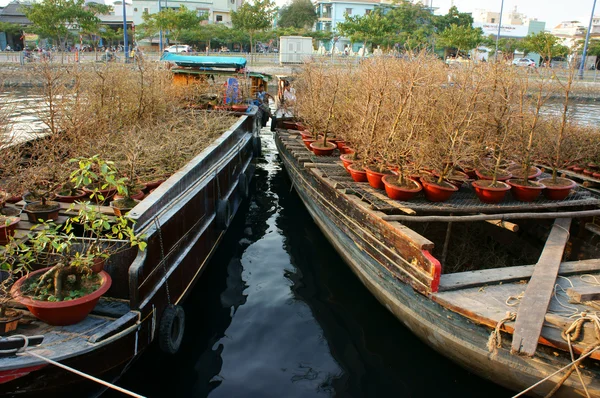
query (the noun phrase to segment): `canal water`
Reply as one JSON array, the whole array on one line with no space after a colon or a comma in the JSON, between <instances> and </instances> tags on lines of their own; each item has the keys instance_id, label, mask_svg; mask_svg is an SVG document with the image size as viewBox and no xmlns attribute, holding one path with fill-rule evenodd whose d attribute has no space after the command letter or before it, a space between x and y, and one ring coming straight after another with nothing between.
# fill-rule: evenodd
<instances>
[{"instance_id":1,"label":"canal water","mask_svg":"<svg viewBox=\"0 0 600 398\"><path fill-rule=\"evenodd\" d=\"M471 374L435 352L419 340L372 297L341 259L316 226L291 185L279 159L270 132L263 131L263 154L254 177L252 196L242 207L215 256L184 306L187 318L185 337L180 352L174 356L163 355L155 345L140 358L117 384L147 397L330 397L433 397L509 397L510 392ZM108 392L103 397L119 398L120 394Z\"/></svg>"}]
</instances>

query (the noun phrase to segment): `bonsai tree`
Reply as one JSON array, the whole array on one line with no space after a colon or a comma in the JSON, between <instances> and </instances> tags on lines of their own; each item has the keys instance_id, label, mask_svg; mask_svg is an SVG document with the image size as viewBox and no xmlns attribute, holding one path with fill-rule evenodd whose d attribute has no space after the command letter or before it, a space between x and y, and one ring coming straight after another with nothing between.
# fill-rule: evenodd
<instances>
[{"instance_id":1,"label":"bonsai tree","mask_svg":"<svg viewBox=\"0 0 600 398\"><path fill-rule=\"evenodd\" d=\"M76 163L79 167L70 173L70 179L76 188L82 188L88 191L90 199L94 199L98 203L104 202L108 197L112 196L119 186L121 190L125 189L125 178L118 178L118 171L114 163L115 162L103 160L98 154L91 157L84 157L69 160L71 164Z\"/></svg>"},{"instance_id":2,"label":"bonsai tree","mask_svg":"<svg viewBox=\"0 0 600 398\"><path fill-rule=\"evenodd\" d=\"M9 291L16 280L28 272L34 259L33 255L26 245L13 239L9 239L8 243L3 248L0 263L0 321L6 321L13 319L19 319L21 313L18 311L9 307L9 303L12 299L12 295ZM0 328L0 334L4 334L8 330Z\"/></svg>"}]
</instances>

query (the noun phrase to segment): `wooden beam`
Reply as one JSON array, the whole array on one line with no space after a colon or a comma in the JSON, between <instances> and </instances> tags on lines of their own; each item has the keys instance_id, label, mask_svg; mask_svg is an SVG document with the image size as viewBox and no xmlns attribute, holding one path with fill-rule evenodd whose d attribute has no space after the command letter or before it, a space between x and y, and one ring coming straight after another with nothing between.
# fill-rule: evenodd
<instances>
[{"instance_id":1,"label":"wooden beam","mask_svg":"<svg viewBox=\"0 0 600 398\"><path fill-rule=\"evenodd\" d=\"M438 292L458 290L495 284L512 282L531 279L536 265L523 265L519 266L487 269L483 270L469 271L450 274L442 274ZM588 260L562 262L559 269L559 275L568 275L600 271L600 259L590 259Z\"/></svg>"},{"instance_id":2,"label":"wooden beam","mask_svg":"<svg viewBox=\"0 0 600 398\"><path fill-rule=\"evenodd\" d=\"M547 310L554 290L554 286L564 252L565 246L569 239L569 230L571 223L571 218L560 218L555 220L545 245L520 303L515 324L511 353L520 355L533 356L536 350Z\"/></svg>"},{"instance_id":3,"label":"wooden beam","mask_svg":"<svg viewBox=\"0 0 600 398\"><path fill-rule=\"evenodd\" d=\"M589 301L600 300L600 286L589 285L591 286L582 286L574 288L567 289L567 294L573 302L579 303L583 303Z\"/></svg>"}]
</instances>

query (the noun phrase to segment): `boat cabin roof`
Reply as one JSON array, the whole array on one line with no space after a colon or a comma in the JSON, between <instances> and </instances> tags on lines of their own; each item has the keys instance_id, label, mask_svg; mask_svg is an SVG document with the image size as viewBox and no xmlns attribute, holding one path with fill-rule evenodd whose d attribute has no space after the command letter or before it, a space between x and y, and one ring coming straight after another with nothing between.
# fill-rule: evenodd
<instances>
[{"instance_id":1,"label":"boat cabin roof","mask_svg":"<svg viewBox=\"0 0 600 398\"><path fill-rule=\"evenodd\" d=\"M245 68L247 62L245 58L241 57L222 57L210 56L188 55L183 55L171 53L164 53L160 60L172 62L179 66L187 67L206 68L241 69Z\"/></svg>"}]
</instances>

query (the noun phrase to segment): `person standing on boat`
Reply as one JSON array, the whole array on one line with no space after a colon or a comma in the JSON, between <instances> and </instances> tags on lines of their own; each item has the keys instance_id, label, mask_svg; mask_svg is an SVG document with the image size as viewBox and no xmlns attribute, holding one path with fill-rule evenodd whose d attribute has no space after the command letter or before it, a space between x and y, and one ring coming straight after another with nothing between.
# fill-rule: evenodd
<instances>
[{"instance_id":1,"label":"person standing on boat","mask_svg":"<svg viewBox=\"0 0 600 398\"><path fill-rule=\"evenodd\" d=\"M267 122L271 116L271 111L269 105L269 97L274 98L266 92L264 84L261 84L258 91L257 90L256 96L259 102L259 108L262 110L263 114L261 122L262 122L262 127L265 127Z\"/></svg>"}]
</instances>

